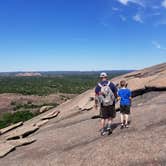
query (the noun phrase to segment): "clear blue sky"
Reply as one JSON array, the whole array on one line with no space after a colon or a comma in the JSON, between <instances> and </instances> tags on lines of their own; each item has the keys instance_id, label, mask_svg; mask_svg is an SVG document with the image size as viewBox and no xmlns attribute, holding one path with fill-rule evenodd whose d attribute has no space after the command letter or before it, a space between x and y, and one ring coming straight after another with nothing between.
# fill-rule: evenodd
<instances>
[{"instance_id":1,"label":"clear blue sky","mask_svg":"<svg viewBox=\"0 0 166 166\"><path fill-rule=\"evenodd\" d=\"M0 55L1 59L0 64L0 72L7 71L28 71L63 70L89 70L138 69L166 61L166 0L0 0Z\"/></svg>"}]
</instances>

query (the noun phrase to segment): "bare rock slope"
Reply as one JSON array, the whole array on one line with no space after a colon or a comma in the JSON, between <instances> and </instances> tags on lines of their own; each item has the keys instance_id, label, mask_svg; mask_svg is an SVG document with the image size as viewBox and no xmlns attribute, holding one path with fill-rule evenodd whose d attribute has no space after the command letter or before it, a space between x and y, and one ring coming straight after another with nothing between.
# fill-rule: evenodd
<instances>
[{"instance_id":1,"label":"bare rock slope","mask_svg":"<svg viewBox=\"0 0 166 166\"><path fill-rule=\"evenodd\" d=\"M122 79L127 79L129 87L135 92L135 98L133 99L132 110L131 124L129 129L119 130L119 121L118 112L113 126L114 130L111 136L102 137L99 133L99 119L91 119L96 115L98 115L98 111L91 109L93 105L93 101L90 100L93 95L93 90L90 90L61 105L56 108L58 114L60 110L60 113L58 116L50 120L36 131L27 137L32 140L37 140L32 144L27 146L16 148L16 150L4 157L0 159L0 165L15 166L82 166L86 165L93 166L119 166L123 165L128 166L138 166L142 165L155 166L166 166L166 94L165 87L166 89L166 63L118 77L112 80L114 83L118 83ZM26 128L41 121L42 117L47 117L48 113L47 112L24 123L22 127ZM7 145L6 151L10 151L14 149L13 144L3 141L15 131L11 131L0 136L0 141ZM55 114L55 110L50 110L48 115ZM19 128L13 130L19 131ZM150 88L146 92L146 88Z\"/></svg>"}]
</instances>

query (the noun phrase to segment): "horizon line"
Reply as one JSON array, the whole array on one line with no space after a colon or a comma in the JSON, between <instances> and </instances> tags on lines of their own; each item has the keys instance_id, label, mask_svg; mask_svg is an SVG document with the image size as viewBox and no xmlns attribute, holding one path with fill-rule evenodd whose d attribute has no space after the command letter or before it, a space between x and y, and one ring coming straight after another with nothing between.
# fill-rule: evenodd
<instances>
[{"instance_id":1,"label":"horizon line","mask_svg":"<svg viewBox=\"0 0 166 166\"><path fill-rule=\"evenodd\" d=\"M95 72L110 71L108 72L113 71L135 71L140 69L116 69L110 70L106 69L104 70L50 70L46 71L48 70L42 71L43 70L39 71L38 70L34 71L36 70L28 71L29 70L25 71L27 70L23 71L25 70L21 71L0 71L0 73L37 73L52 72Z\"/></svg>"}]
</instances>

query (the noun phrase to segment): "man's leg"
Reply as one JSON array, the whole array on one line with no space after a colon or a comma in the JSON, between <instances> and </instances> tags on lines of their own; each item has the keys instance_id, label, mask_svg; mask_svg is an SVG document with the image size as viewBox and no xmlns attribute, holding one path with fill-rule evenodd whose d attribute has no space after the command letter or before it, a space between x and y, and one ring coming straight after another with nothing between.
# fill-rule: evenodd
<instances>
[{"instance_id":1,"label":"man's leg","mask_svg":"<svg viewBox=\"0 0 166 166\"><path fill-rule=\"evenodd\" d=\"M107 129L111 129L112 122L112 118L109 118L108 121Z\"/></svg>"},{"instance_id":2,"label":"man's leg","mask_svg":"<svg viewBox=\"0 0 166 166\"><path fill-rule=\"evenodd\" d=\"M102 130L105 126L105 119L101 119L101 128Z\"/></svg>"},{"instance_id":3,"label":"man's leg","mask_svg":"<svg viewBox=\"0 0 166 166\"><path fill-rule=\"evenodd\" d=\"M111 127L113 119L111 117L108 119L107 132L108 130L108 135L112 134L112 128Z\"/></svg>"},{"instance_id":4,"label":"man's leg","mask_svg":"<svg viewBox=\"0 0 166 166\"><path fill-rule=\"evenodd\" d=\"M106 120L105 119L101 119L101 134L103 137L106 133L105 126L106 122L105 124Z\"/></svg>"}]
</instances>

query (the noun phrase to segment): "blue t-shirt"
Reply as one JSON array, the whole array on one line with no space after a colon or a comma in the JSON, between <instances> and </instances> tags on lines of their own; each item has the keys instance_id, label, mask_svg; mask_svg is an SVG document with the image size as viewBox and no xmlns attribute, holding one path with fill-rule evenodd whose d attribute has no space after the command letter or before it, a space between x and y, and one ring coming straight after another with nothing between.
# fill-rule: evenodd
<instances>
[{"instance_id":1,"label":"blue t-shirt","mask_svg":"<svg viewBox=\"0 0 166 166\"><path fill-rule=\"evenodd\" d=\"M131 104L131 99L130 101L131 93L130 89L126 88L123 88L118 91L118 95L121 99L120 100L120 105L124 105L123 106L125 105L130 106Z\"/></svg>"},{"instance_id":2,"label":"blue t-shirt","mask_svg":"<svg viewBox=\"0 0 166 166\"><path fill-rule=\"evenodd\" d=\"M109 86L113 93L114 93L115 97L117 97L117 89L115 85L111 82L110 82ZM98 94L99 94L100 90L101 92L101 87L97 84L96 88L95 89L95 93ZM108 84L108 80L104 81L102 81L99 83L103 86Z\"/></svg>"}]
</instances>

